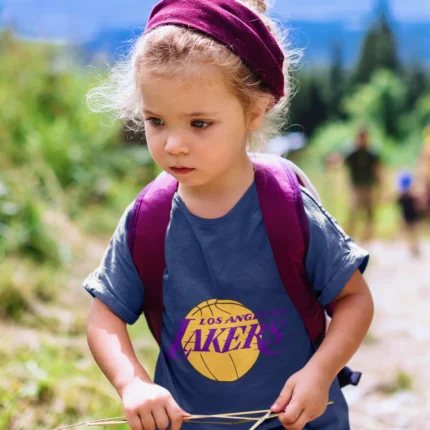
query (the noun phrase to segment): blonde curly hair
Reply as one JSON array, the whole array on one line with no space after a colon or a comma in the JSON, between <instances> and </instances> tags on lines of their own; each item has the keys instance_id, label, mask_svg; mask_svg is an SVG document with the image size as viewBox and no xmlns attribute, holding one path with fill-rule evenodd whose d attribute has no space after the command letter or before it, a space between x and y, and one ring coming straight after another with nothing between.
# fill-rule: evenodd
<instances>
[{"instance_id":1,"label":"blonde curly hair","mask_svg":"<svg viewBox=\"0 0 430 430\"><path fill-rule=\"evenodd\" d=\"M246 116L252 114L254 107L263 95L267 97L270 91L258 75L252 70L236 55L226 47L210 37L193 30L173 25L166 25L154 29L138 38L127 57L117 63L111 70L107 79L87 93L87 104L93 112L109 112L114 120L121 119L130 130L137 132L144 132L144 119L139 87L142 74L148 72L165 76L182 74L190 65L209 64L219 67L229 86L241 102ZM292 80L291 76L292 66L299 61L301 54L299 50L287 49L285 33L281 32L276 24L266 13L268 7L265 0L236 0L253 10L262 20L278 42L284 53L285 96L276 102L274 97L264 121L257 134L257 141L267 140L278 133L285 123L292 94Z\"/></svg>"}]
</instances>

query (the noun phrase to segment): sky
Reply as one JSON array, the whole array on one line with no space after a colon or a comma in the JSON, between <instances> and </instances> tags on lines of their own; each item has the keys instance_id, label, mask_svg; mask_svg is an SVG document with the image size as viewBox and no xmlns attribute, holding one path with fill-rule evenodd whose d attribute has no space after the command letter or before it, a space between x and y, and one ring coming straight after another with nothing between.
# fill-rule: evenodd
<instances>
[{"instance_id":1,"label":"sky","mask_svg":"<svg viewBox=\"0 0 430 430\"><path fill-rule=\"evenodd\" d=\"M372 13L378 1L373 0L357 0L353 1L349 0L278 0L273 8L283 14L290 15L292 19L317 21L330 20L338 20L346 18L363 17ZM386 2L389 6L395 19L401 21L427 21L430 23L430 0L391 0Z\"/></svg>"},{"instance_id":2,"label":"sky","mask_svg":"<svg viewBox=\"0 0 430 430\"><path fill-rule=\"evenodd\" d=\"M0 0L0 26L10 25L29 37L65 40L73 39L80 42L88 40L103 29L117 27L140 28L144 27L151 8L157 0L4 0ZM343 0L276 0L272 11L286 20L291 21L297 20L304 21L343 21L347 27L358 29L366 24L368 18L374 10L377 2L386 1L389 5L393 18L401 22L430 22L430 0L357 0L353 1Z\"/></svg>"}]
</instances>

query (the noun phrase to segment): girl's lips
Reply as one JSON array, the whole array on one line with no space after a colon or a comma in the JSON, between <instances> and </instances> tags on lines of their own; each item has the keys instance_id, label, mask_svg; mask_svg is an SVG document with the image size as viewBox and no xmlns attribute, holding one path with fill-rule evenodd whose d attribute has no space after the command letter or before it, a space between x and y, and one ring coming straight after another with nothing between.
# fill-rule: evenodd
<instances>
[{"instance_id":1,"label":"girl's lips","mask_svg":"<svg viewBox=\"0 0 430 430\"><path fill-rule=\"evenodd\" d=\"M175 167L171 167L172 172L179 175L184 175L189 173L193 171L195 169L191 168Z\"/></svg>"}]
</instances>

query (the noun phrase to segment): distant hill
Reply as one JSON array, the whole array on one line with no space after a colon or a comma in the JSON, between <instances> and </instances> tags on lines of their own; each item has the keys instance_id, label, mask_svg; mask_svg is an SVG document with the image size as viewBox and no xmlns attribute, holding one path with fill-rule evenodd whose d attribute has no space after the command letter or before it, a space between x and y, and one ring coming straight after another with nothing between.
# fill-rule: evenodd
<instances>
[{"instance_id":1,"label":"distant hill","mask_svg":"<svg viewBox=\"0 0 430 430\"><path fill-rule=\"evenodd\" d=\"M348 2L343 0L276 0L272 15L282 22L288 21L287 27L292 29L290 38L296 47L305 48L304 62L310 65L325 64L330 63L331 47L335 41L339 41L344 51L345 64L350 67L356 62L360 44L367 27L377 15L383 12L389 17L398 40L401 58L406 61L414 61L418 59L430 66L430 10L428 6L430 0L373 0ZM111 59L127 49L127 41L140 33L145 25L151 8L158 0L124 0L120 3L116 0L65 0L59 1L37 0L0 0L0 27L12 27L18 34L28 38L76 44L91 58L96 52L105 52Z\"/></svg>"},{"instance_id":2,"label":"distant hill","mask_svg":"<svg viewBox=\"0 0 430 430\"><path fill-rule=\"evenodd\" d=\"M347 67L353 66L357 59L365 29L358 30L348 29L341 21L326 22L291 21L287 26L290 30L290 39L293 46L304 49L304 58L305 66L325 65L330 63L331 55L331 48L336 41L343 47L344 62ZM420 61L430 66L430 23L412 23L404 22L392 24L397 38L400 55L403 61L408 62ZM89 42L82 45L83 50L91 56L99 52L104 52L112 60L120 54L126 52L128 46L127 40L134 39L139 35L141 30L132 31L120 28L101 31Z\"/></svg>"}]
</instances>

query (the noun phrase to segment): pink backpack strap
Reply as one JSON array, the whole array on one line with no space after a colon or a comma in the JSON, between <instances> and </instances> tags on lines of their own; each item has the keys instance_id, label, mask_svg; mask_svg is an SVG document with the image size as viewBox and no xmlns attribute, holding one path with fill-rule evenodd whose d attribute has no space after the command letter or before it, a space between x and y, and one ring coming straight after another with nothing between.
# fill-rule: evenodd
<instances>
[{"instance_id":1,"label":"pink backpack strap","mask_svg":"<svg viewBox=\"0 0 430 430\"><path fill-rule=\"evenodd\" d=\"M305 261L309 243L310 234L299 182L295 172L283 163L264 162L264 158L255 163L256 171L255 177L263 219L280 276L285 289L299 314L314 345L317 349L324 339L326 328L324 309L318 301L315 293L307 277ZM358 385L362 374L345 367L338 373L338 381L341 388L348 385ZM328 305L325 310L331 315L333 306Z\"/></svg>"},{"instance_id":2,"label":"pink backpack strap","mask_svg":"<svg viewBox=\"0 0 430 430\"><path fill-rule=\"evenodd\" d=\"M261 210L264 222L274 256L282 282L287 293L302 319L312 342L318 347L325 335L325 320L324 309L319 303L313 289L308 280L305 265L305 260L309 243L309 228L305 212L299 183L293 171L283 163L270 161L265 163L263 159L255 163L256 170L255 177Z\"/></svg>"},{"instance_id":3,"label":"pink backpack strap","mask_svg":"<svg viewBox=\"0 0 430 430\"><path fill-rule=\"evenodd\" d=\"M148 185L140 194L135 203L130 221L128 232L128 246L135 265L144 286L144 301L143 310L150 329L156 341L160 344L161 340L162 318L164 309L163 300L163 274L166 266L165 255L165 243L166 233L169 222L173 196L177 188L178 183L172 176L163 174Z\"/></svg>"}]
</instances>

